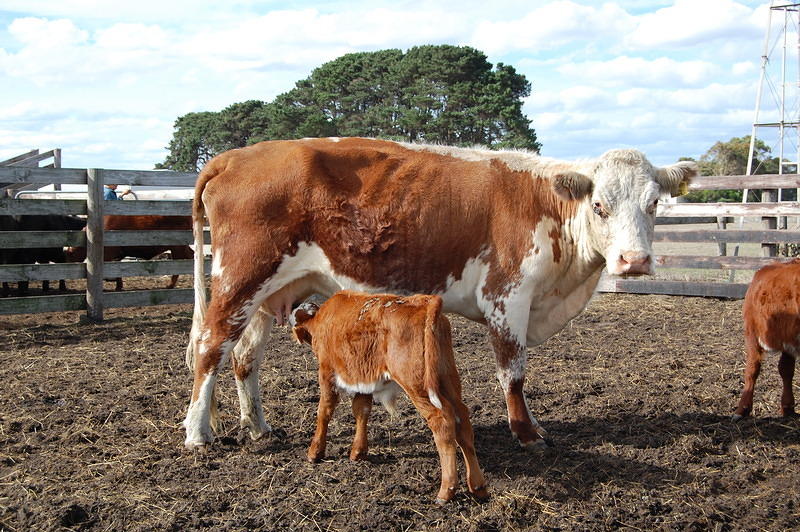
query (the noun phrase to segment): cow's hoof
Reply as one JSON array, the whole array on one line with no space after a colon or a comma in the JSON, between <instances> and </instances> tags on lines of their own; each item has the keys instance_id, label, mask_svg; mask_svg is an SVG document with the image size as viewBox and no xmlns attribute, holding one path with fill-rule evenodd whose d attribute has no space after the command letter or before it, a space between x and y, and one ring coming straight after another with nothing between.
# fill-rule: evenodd
<instances>
[{"instance_id":1,"label":"cow's hoof","mask_svg":"<svg viewBox=\"0 0 800 532\"><path fill-rule=\"evenodd\" d=\"M537 439L527 442L520 442L521 448L529 452L542 452L548 449L549 447L548 443L543 439Z\"/></svg>"},{"instance_id":2,"label":"cow's hoof","mask_svg":"<svg viewBox=\"0 0 800 532\"><path fill-rule=\"evenodd\" d=\"M436 498L435 500L435 504L439 506L441 506L446 505L449 501L445 499L440 498Z\"/></svg>"},{"instance_id":3,"label":"cow's hoof","mask_svg":"<svg viewBox=\"0 0 800 532\"><path fill-rule=\"evenodd\" d=\"M184 444L186 449L193 452L200 454L207 454L208 450L208 442L202 441L191 441L187 440Z\"/></svg>"}]
</instances>

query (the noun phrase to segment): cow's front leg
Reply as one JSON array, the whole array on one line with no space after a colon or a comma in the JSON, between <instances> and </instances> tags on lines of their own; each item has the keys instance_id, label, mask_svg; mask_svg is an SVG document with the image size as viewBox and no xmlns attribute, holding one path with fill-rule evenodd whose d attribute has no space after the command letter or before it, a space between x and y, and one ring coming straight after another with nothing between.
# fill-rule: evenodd
<instances>
[{"instance_id":1,"label":"cow's front leg","mask_svg":"<svg viewBox=\"0 0 800 532\"><path fill-rule=\"evenodd\" d=\"M520 339L516 338L507 330L490 328L490 336L496 358L498 379L504 391L508 412L509 425L512 432L523 448L534 450L545 449L547 445L543 438L546 433L531 414L523 393L527 356L526 347Z\"/></svg>"}]
</instances>

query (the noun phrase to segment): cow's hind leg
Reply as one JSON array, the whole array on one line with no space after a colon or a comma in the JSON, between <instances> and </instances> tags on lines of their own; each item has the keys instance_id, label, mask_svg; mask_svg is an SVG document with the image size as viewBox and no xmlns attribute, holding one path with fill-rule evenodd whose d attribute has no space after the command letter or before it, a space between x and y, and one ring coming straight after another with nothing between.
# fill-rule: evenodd
<instances>
[{"instance_id":1,"label":"cow's hind leg","mask_svg":"<svg viewBox=\"0 0 800 532\"><path fill-rule=\"evenodd\" d=\"M528 406L523 393L527 356L526 347L510 337L507 332L490 329L490 336L495 355L498 369L497 376L504 392L507 405L509 424L510 429L523 448L534 450L543 449L548 446L542 437L547 434L531 413Z\"/></svg>"},{"instance_id":2,"label":"cow's hind leg","mask_svg":"<svg viewBox=\"0 0 800 532\"><path fill-rule=\"evenodd\" d=\"M747 335L745 343L746 345L746 365L744 375L744 385L741 397L736 410L732 418L733 421L737 421L751 414L752 410L755 384L760 372L764 352L763 348L759 345L758 340L752 335Z\"/></svg>"},{"instance_id":3,"label":"cow's hind leg","mask_svg":"<svg viewBox=\"0 0 800 532\"><path fill-rule=\"evenodd\" d=\"M250 436L255 440L267 433L273 429L265 421L260 392L259 381L259 368L263 359L273 322L273 317L261 307L255 314L242 335L241 339L234 349L231 357L240 407L240 427L249 430Z\"/></svg>"},{"instance_id":4,"label":"cow's hind leg","mask_svg":"<svg viewBox=\"0 0 800 532\"><path fill-rule=\"evenodd\" d=\"M795 403L792 385L795 369L795 358L789 353L783 352L779 360L778 368L782 381L782 390L780 412L782 416L796 416Z\"/></svg>"},{"instance_id":5,"label":"cow's hind leg","mask_svg":"<svg viewBox=\"0 0 800 532\"><path fill-rule=\"evenodd\" d=\"M201 447L213 440L211 428L215 423L215 401L214 390L219 371L224 364L253 314L263 301L264 297L250 293L247 297L212 297L203 325L200 327L195 348L194 381L190 405L184 423L186 430L185 444L188 449Z\"/></svg>"}]
</instances>

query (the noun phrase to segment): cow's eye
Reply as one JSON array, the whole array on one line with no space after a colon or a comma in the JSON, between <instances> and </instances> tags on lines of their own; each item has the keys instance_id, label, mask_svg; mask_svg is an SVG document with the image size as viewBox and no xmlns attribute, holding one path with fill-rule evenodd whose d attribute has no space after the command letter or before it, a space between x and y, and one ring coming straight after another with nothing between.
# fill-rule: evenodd
<instances>
[{"instance_id":1,"label":"cow's eye","mask_svg":"<svg viewBox=\"0 0 800 532\"><path fill-rule=\"evenodd\" d=\"M600 218L604 220L608 218L608 214L602 206L603 205L599 202L594 202L593 205L593 209L595 214L597 214Z\"/></svg>"},{"instance_id":2,"label":"cow's eye","mask_svg":"<svg viewBox=\"0 0 800 532\"><path fill-rule=\"evenodd\" d=\"M650 205L647 210L649 212L648 213L652 214L656 212L658 204L658 199L655 199Z\"/></svg>"}]
</instances>

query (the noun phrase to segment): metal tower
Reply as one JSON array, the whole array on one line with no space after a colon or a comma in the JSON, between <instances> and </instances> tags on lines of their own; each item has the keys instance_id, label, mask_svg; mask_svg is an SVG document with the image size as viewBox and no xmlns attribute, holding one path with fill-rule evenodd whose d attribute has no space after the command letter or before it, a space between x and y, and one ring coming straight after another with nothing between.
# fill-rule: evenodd
<instances>
[{"instance_id":1,"label":"metal tower","mask_svg":"<svg viewBox=\"0 0 800 532\"><path fill-rule=\"evenodd\" d=\"M752 168L756 137L778 152L778 174L800 173L800 78L800 3L771 0L761 62L760 76L755 105L755 112L748 156L747 175L752 175L759 170ZM782 189L762 191L762 201L782 201ZM774 219L764 219L773 228L778 228L778 220ZM747 203L749 191L745 188L742 201ZM786 218L782 217L779 223L782 229L786 227ZM759 132L763 127L769 130L766 134Z\"/></svg>"}]
</instances>

